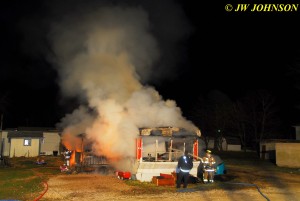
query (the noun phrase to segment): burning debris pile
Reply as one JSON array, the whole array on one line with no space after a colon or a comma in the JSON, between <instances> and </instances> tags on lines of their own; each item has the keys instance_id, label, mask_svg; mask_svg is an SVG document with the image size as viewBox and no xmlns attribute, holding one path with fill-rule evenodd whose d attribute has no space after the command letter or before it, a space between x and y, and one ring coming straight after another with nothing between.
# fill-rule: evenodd
<instances>
[{"instance_id":1,"label":"burning debris pile","mask_svg":"<svg viewBox=\"0 0 300 201\"><path fill-rule=\"evenodd\" d=\"M80 132L85 134L85 141L89 146L94 155L105 156L110 163L118 169L128 170L136 156L136 139L139 135L139 128L146 127L150 128L167 126L184 128L191 131L199 130L194 124L184 118L180 109L173 100L165 100L153 87L142 84L150 80L155 65L160 57L159 44L151 33L151 24L148 12L142 7L118 6L120 7L103 6L99 7L85 8L75 15L70 14L60 19L59 23L53 23L50 37L53 42L53 50L56 56L54 61L60 76L60 84L62 92L66 97L76 97L82 104L70 114L66 115L58 126L64 129L63 134L63 143L67 149L74 150L73 155L82 152L84 145L82 139L77 136ZM178 31L174 42L182 36ZM75 163L74 155L70 160L71 165Z\"/></svg>"}]
</instances>

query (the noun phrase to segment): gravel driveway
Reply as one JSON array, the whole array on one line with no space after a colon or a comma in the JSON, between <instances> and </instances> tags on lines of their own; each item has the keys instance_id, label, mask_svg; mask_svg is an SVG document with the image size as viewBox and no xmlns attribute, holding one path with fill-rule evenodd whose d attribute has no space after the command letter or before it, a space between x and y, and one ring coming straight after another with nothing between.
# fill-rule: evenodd
<instances>
[{"instance_id":1,"label":"gravel driveway","mask_svg":"<svg viewBox=\"0 0 300 201\"><path fill-rule=\"evenodd\" d=\"M84 174L79 174L61 175L51 178L48 182L48 190L41 200L48 201L53 200L57 201L64 200L80 201L85 200L131 200L135 201L140 200L146 201L151 200L161 200L172 201L193 200L214 201L218 200L225 201L233 201L237 200L250 201L261 201L265 200L280 201L296 201L300 200L300 175L291 173L279 173L273 174L272 172L260 171L251 174L245 170L241 171L237 169L234 175L228 175L234 177L239 177L244 183L217 180L214 184L209 184L205 185L201 183L191 184L185 189L176 190L175 187L157 187L152 184L148 184L149 188L144 185L129 185L126 181L120 180L114 175ZM256 184L262 193L262 195L255 186L248 186L245 181Z\"/></svg>"}]
</instances>

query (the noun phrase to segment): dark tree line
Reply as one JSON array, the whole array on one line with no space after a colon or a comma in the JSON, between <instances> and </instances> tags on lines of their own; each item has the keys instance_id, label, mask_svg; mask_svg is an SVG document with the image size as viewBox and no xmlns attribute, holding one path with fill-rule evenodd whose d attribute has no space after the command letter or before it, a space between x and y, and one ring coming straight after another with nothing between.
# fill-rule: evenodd
<instances>
[{"instance_id":1,"label":"dark tree line","mask_svg":"<svg viewBox=\"0 0 300 201\"><path fill-rule=\"evenodd\" d=\"M264 139L285 138L285 133L281 130L282 126L279 115L279 109L275 97L270 92L263 90L246 93L246 95L235 100L231 100L227 95L219 91L212 91L205 97L199 96L197 101L194 105L192 114L193 122L200 128L203 140L207 143L210 138L214 138L216 143L214 145L216 149L222 149L222 141L223 137L238 137L240 140L243 148L254 148Z\"/></svg>"}]
</instances>

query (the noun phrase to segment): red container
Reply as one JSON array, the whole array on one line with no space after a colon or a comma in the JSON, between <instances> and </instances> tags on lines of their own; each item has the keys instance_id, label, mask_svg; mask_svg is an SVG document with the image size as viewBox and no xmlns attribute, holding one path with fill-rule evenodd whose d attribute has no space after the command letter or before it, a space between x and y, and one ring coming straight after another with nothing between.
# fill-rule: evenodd
<instances>
[{"instance_id":1,"label":"red container","mask_svg":"<svg viewBox=\"0 0 300 201\"><path fill-rule=\"evenodd\" d=\"M130 179L131 177L131 173L130 172L126 172L118 171L119 172L115 172L117 173L117 177L120 179L124 180L125 179Z\"/></svg>"}]
</instances>

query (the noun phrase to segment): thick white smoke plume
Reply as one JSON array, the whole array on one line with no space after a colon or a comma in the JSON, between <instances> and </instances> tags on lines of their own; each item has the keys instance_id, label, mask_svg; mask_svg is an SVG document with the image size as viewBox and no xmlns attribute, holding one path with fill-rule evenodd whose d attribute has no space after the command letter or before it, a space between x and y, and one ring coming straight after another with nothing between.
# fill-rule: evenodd
<instances>
[{"instance_id":1,"label":"thick white smoke plume","mask_svg":"<svg viewBox=\"0 0 300 201\"><path fill-rule=\"evenodd\" d=\"M165 101L153 87L141 85L141 76L148 79L153 65L159 58L160 54L156 40L149 32L150 26L147 13L140 7L103 7L92 12L82 14L78 17L66 16L60 23L53 25L51 36L54 43L54 51L57 57L57 67L60 77L60 84L64 95L68 96L77 97L85 103L71 114L66 115L60 124L64 129L64 134L77 135L84 132L88 140L92 141L92 149L97 154L106 156L110 159L131 158L135 157L135 140L138 136L140 127L150 127L169 126L182 127L192 131L197 129L192 123L183 117L180 109L173 100Z\"/></svg>"}]
</instances>

